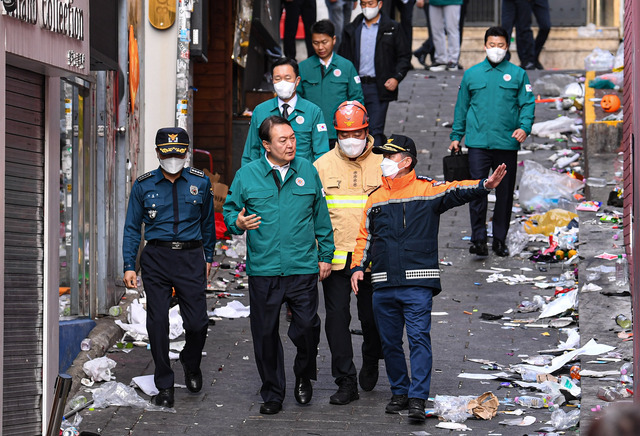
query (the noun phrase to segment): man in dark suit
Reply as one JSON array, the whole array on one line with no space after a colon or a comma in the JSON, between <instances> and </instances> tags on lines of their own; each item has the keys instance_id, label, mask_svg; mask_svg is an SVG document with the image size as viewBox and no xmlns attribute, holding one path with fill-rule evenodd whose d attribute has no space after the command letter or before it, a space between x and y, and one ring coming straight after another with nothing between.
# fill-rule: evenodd
<instances>
[{"instance_id":1,"label":"man in dark suit","mask_svg":"<svg viewBox=\"0 0 640 436\"><path fill-rule=\"evenodd\" d=\"M410 68L410 43L407 39L405 32L401 30L400 25L381 12L382 6L382 1L372 0L362 0L360 4L363 12L345 27L339 54L352 62L359 73L364 97L364 103L369 115L369 127L370 133L374 138L374 145L382 145L385 141L384 128L389 102L397 99L399 82L403 80Z\"/></svg>"}]
</instances>

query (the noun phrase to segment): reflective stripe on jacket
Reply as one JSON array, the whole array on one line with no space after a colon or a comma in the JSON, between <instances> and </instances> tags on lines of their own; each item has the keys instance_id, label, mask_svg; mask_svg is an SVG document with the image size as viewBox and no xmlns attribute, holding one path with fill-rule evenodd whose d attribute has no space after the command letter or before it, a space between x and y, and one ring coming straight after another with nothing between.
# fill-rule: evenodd
<instances>
[{"instance_id":1,"label":"reflective stripe on jacket","mask_svg":"<svg viewBox=\"0 0 640 436\"><path fill-rule=\"evenodd\" d=\"M481 180L454 181L449 183L435 181L417 176L412 170L408 175L391 179L383 177L381 186L369 196L362 219L351 264L352 271L363 271L371 261L372 280L374 291L383 288L409 285L431 287L436 295L441 290L438 257L438 236L440 215L450 209L486 195L489 191L484 188Z\"/></svg>"},{"instance_id":2,"label":"reflective stripe on jacket","mask_svg":"<svg viewBox=\"0 0 640 436\"><path fill-rule=\"evenodd\" d=\"M339 145L319 158L314 164L317 169L325 191L327 204L334 233L335 250L331 269L336 270L344 269L348 255L355 248L357 232L369 194L379 186L381 178L381 171L380 164L383 156L371 153L373 138L369 136L367 148L362 155L355 159L351 159L342 153Z\"/></svg>"}]
</instances>

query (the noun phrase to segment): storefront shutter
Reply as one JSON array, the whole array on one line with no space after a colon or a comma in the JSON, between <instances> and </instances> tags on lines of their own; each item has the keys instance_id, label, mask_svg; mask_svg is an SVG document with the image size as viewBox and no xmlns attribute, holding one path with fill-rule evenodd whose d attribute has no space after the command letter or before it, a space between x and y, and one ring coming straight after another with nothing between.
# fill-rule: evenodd
<instances>
[{"instance_id":1,"label":"storefront shutter","mask_svg":"<svg viewBox=\"0 0 640 436\"><path fill-rule=\"evenodd\" d=\"M43 260L44 220L44 76L28 71L6 66L6 142L5 209L4 334L3 413L2 434L40 434L42 426L43 316Z\"/></svg>"}]
</instances>

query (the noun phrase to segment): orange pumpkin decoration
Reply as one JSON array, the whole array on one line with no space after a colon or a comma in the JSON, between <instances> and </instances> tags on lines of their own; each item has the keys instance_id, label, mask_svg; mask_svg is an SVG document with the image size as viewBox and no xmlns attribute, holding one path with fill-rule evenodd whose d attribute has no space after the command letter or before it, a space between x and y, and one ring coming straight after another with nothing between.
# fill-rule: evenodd
<instances>
[{"instance_id":1,"label":"orange pumpkin decoration","mask_svg":"<svg viewBox=\"0 0 640 436\"><path fill-rule=\"evenodd\" d=\"M602 98L601 102L601 106L604 111L610 113L618 111L620 108L621 104L620 100L618 96L614 94L607 94Z\"/></svg>"}]
</instances>

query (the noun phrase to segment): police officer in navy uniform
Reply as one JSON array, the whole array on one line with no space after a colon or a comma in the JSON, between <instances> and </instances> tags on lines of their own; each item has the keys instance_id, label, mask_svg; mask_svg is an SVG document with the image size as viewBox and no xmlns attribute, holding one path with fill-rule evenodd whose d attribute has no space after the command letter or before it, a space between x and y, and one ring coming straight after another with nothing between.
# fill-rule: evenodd
<instances>
[{"instance_id":1,"label":"police officer in navy uniform","mask_svg":"<svg viewBox=\"0 0 640 436\"><path fill-rule=\"evenodd\" d=\"M147 243L140 257L141 272L147 299L147 329L155 366L154 380L159 393L155 398L155 404L173 408L174 400L174 376L169 358L169 311L173 287L178 298L185 331L186 343L179 359L183 367L186 385L189 391L198 392L202 389L201 357L207 334L208 318L206 308L206 284L214 254L215 230L211 183L201 170L186 167L189 137L186 131L180 128L160 128L156 136L156 152L160 162L160 167L139 177L133 185L129 201L123 238L124 280L126 287L136 288L135 262L141 238L142 223Z\"/></svg>"}]
</instances>

